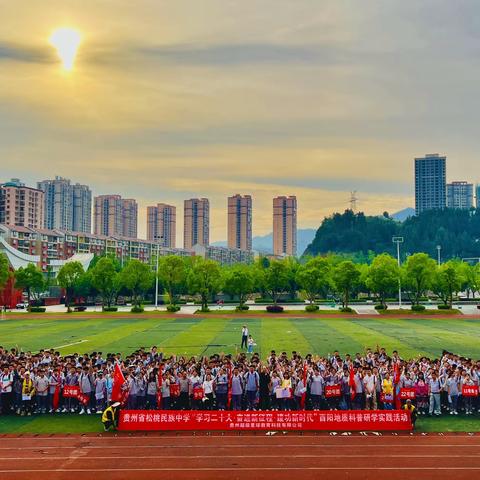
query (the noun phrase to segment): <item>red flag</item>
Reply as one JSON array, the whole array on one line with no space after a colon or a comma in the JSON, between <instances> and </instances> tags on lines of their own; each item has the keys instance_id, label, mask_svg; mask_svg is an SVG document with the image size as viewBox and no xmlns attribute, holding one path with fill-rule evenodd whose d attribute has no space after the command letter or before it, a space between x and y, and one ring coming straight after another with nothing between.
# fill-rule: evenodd
<instances>
[{"instance_id":1,"label":"red flag","mask_svg":"<svg viewBox=\"0 0 480 480\"><path fill-rule=\"evenodd\" d=\"M394 367L394 383L397 384L399 383L400 379L400 370L398 364L398 362L395 362Z\"/></svg>"},{"instance_id":2,"label":"red flag","mask_svg":"<svg viewBox=\"0 0 480 480\"><path fill-rule=\"evenodd\" d=\"M306 408L305 407L306 396L307 376L307 365L305 362L303 372L303 387L305 388L305 392L302 395L300 404L302 409Z\"/></svg>"},{"instance_id":3,"label":"red flag","mask_svg":"<svg viewBox=\"0 0 480 480\"><path fill-rule=\"evenodd\" d=\"M232 399L232 372L231 363L229 363L228 368L228 393L227 408L230 408Z\"/></svg>"},{"instance_id":4,"label":"red flag","mask_svg":"<svg viewBox=\"0 0 480 480\"><path fill-rule=\"evenodd\" d=\"M124 386L126 382L125 378L119 364L117 362L114 367L113 380L112 391L111 398L112 402L123 402L126 397L126 391L124 390Z\"/></svg>"},{"instance_id":5,"label":"red flag","mask_svg":"<svg viewBox=\"0 0 480 480\"><path fill-rule=\"evenodd\" d=\"M398 361L394 364L394 382L395 404L395 408L399 409L401 408L400 389L399 382L400 384L400 371Z\"/></svg>"},{"instance_id":6,"label":"red flag","mask_svg":"<svg viewBox=\"0 0 480 480\"><path fill-rule=\"evenodd\" d=\"M58 409L60 396L60 389L61 377L59 373L57 373L56 378L57 383L55 389L53 399L53 409L56 410Z\"/></svg>"},{"instance_id":7,"label":"red flag","mask_svg":"<svg viewBox=\"0 0 480 480\"><path fill-rule=\"evenodd\" d=\"M349 384L351 391L351 399L354 400L356 393L356 389L355 376L353 368L353 365L350 365L349 374Z\"/></svg>"}]
</instances>

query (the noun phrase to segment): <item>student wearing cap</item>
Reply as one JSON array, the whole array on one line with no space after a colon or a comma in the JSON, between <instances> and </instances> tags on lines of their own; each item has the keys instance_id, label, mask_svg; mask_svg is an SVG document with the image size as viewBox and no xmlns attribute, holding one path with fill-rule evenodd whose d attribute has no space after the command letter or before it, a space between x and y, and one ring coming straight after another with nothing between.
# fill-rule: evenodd
<instances>
[{"instance_id":1,"label":"student wearing cap","mask_svg":"<svg viewBox=\"0 0 480 480\"><path fill-rule=\"evenodd\" d=\"M116 402L112 404L112 405L105 409L102 415L102 422L104 426L104 430L107 431L112 427L116 428L118 424L118 420L120 407L120 402Z\"/></svg>"}]
</instances>

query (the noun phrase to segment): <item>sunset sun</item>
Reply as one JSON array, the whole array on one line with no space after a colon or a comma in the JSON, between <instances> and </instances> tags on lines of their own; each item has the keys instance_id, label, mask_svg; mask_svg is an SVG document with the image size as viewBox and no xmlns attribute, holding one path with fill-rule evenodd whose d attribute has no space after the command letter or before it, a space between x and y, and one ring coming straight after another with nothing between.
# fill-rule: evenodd
<instances>
[{"instance_id":1,"label":"sunset sun","mask_svg":"<svg viewBox=\"0 0 480 480\"><path fill-rule=\"evenodd\" d=\"M64 70L71 71L73 68L77 51L81 41L81 35L77 30L70 28L59 28L54 31L50 37L49 40L51 44L56 50L59 57L62 63Z\"/></svg>"}]
</instances>

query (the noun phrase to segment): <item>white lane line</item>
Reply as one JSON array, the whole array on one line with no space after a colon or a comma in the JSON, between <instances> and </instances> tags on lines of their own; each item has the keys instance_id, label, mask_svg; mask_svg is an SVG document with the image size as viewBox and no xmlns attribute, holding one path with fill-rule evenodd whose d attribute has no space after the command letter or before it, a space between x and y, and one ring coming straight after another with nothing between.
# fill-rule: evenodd
<instances>
[{"instance_id":1,"label":"white lane line","mask_svg":"<svg viewBox=\"0 0 480 480\"><path fill-rule=\"evenodd\" d=\"M285 458L285 455L222 455L223 456L213 455L160 455L138 456L124 456L112 457L112 455L104 456L97 456L83 455L76 458L70 457L74 460L96 460L113 459L117 460L138 459L206 459L217 458L228 459L233 458L237 459L246 458ZM445 455L427 455L394 454L378 456L377 458L386 459L393 458L475 458L480 459L479 454L471 455L449 455L445 457ZM365 455L355 454L336 454L332 455L312 454L296 454L294 458L365 458ZM0 461L43 460L48 461L51 460L64 460L69 457L61 456L54 456L42 455L44 456L20 457L0 457Z\"/></svg>"},{"instance_id":2,"label":"white lane line","mask_svg":"<svg viewBox=\"0 0 480 480\"><path fill-rule=\"evenodd\" d=\"M61 469L63 468L51 469L1 469L0 473L26 473L55 472L145 472L179 472L192 471L196 472L201 471L224 471L233 472L231 467L212 467L164 468L160 467L158 468L152 467L150 468L87 468L83 469L75 468ZM370 466L360 467L273 467L238 467L234 466L234 472L243 471L304 471L308 470L315 471L323 471L327 470L340 471L376 471L380 470L391 471L438 471L438 467L374 467ZM442 470L463 471L480 471L480 467L454 467L441 467Z\"/></svg>"},{"instance_id":3,"label":"white lane line","mask_svg":"<svg viewBox=\"0 0 480 480\"><path fill-rule=\"evenodd\" d=\"M194 448L199 448L203 449L207 448L224 449L253 447L258 448L284 447L287 448L293 447L323 448L338 448L340 445L314 444L283 444L261 445L249 444L234 444L230 445L226 444L209 446L205 445L167 445L163 444L153 445L78 445L65 446L63 445L57 446L44 446L40 445L16 447L0 447L0 450L28 450L51 449L83 449L87 450L100 449L126 449L139 448L160 449L173 448L177 449ZM455 447L480 448L480 445L465 444L437 445L415 445L415 448L450 448ZM382 445L350 445L350 448L395 448L400 447L411 448L411 445L399 444L386 444Z\"/></svg>"},{"instance_id":4,"label":"white lane line","mask_svg":"<svg viewBox=\"0 0 480 480\"><path fill-rule=\"evenodd\" d=\"M59 346L53 347L50 348L54 349L60 349L66 347L83 343L90 341L87 339L83 339L85 340L82 340L67 344Z\"/></svg>"}]
</instances>

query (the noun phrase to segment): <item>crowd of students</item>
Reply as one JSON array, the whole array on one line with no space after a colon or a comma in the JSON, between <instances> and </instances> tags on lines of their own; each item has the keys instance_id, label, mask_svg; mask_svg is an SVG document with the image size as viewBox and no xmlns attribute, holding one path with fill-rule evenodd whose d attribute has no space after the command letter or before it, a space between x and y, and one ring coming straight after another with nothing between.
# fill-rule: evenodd
<instances>
[{"instance_id":1,"label":"crowd of students","mask_svg":"<svg viewBox=\"0 0 480 480\"><path fill-rule=\"evenodd\" d=\"M480 402L474 394L478 389L480 377L480 360L475 361L447 352L437 359L423 358L404 360L394 350L390 355L382 348L345 356L335 352L325 357L271 352L263 361L258 354L241 353L235 356L220 354L204 357L164 356L155 346L149 349L142 348L131 355L93 353L62 356L53 350L42 350L38 353L22 352L0 348L0 410L2 414L26 415L52 413L77 413L82 414L101 413L112 399L115 366L119 365L125 381L122 388L127 409L185 409L284 410L309 409L313 410L382 409L398 408L407 401L399 393L407 391L419 415L439 415L443 413L472 415L480 410ZM472 396L465 396L465 387L471 387ZM73 388L79 395L66 396Z\"/></svg>"}]
</instances>

